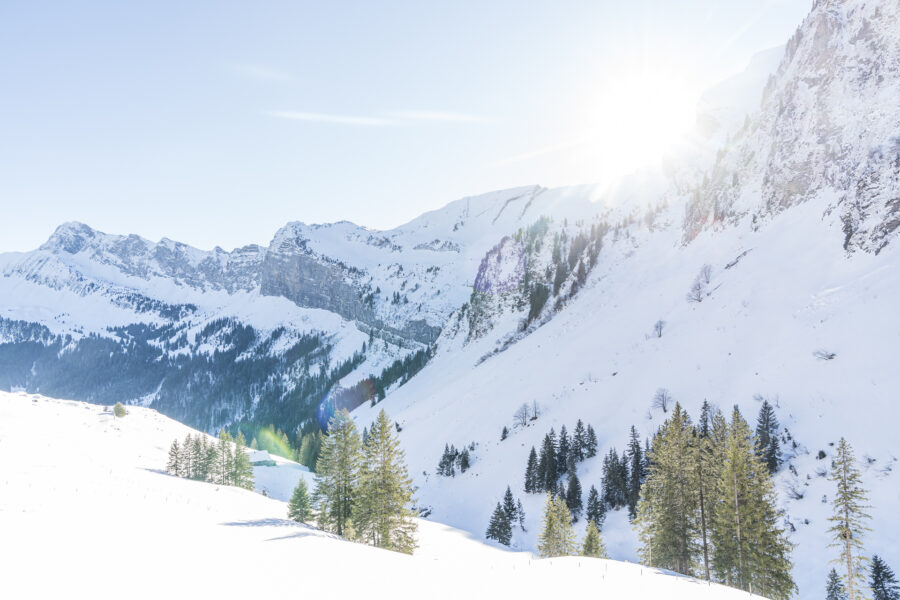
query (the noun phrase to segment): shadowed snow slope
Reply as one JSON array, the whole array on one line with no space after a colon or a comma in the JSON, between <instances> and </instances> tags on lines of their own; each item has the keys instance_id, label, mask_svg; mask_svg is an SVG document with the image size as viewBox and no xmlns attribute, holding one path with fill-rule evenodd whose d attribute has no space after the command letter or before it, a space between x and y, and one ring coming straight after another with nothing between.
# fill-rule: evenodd
<instances>
[{"instance_id":1,"label":"shadowed snow slope","mask_svg":"<svg viewBox=\"0 0 900 600\"><path fill-rule=\"evenodd\" d=\"M331 592L340 597L449 598L474 597L537 597L590 591L604 597L705 598L726 600L745 596L735 591L618 562L581 558L537 560L529 553L514 553L480 544L462 531L420 520L420 549L412 557L355 544L285 519L286 504L250 491L175 478L162 473L171 441L193 431L151 410L135 407L121 420L94 405L0 392L0 528L3 538L3 588L8 597L45 598L88 594L91 598L244 597L284 598Z\"/></svg>"}]
</instances>

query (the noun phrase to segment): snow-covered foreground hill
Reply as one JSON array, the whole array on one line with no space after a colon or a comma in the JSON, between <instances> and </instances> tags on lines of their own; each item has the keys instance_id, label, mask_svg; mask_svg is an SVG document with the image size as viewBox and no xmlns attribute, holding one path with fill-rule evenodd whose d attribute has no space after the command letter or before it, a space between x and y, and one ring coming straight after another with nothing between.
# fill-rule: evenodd
<instances>
[{"instance_id":1,"label":"snow-covered foreground hill","mask_svg":"<svg viewBox=\"0 0 900 600\"><path fill-rule=\"evenodd\" d=\"M2 535L2 584L4 597L50 598L73 595L97 598L274 597L283 598L324 594L342 597L449 598L507 597L538 598L565 595L613 597L736 599L746 594L626 563L584 558L537 560L529 553L509 552L481 544L459 530L428 521L419 521L420 549L411 557L349 542L285 519L286 503L249 491L175 478L161 472L171 440L194 431L151 410L134 407L120 420L96 405L0 392L0 531ZM288 477L296 478L301 471L292 468Z\"/></svg>"}]
</instances>

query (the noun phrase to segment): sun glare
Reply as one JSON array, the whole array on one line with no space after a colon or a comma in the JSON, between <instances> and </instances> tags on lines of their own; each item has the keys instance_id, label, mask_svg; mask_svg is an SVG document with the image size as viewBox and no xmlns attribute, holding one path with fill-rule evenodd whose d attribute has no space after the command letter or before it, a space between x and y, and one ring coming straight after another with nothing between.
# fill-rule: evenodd
<instances>
[{"instance_id":1,"label":"sun glare","mask_svg":"<svg viewBox=\"0 0 900 600\"><path fill-rule=\"evenodd\" d=\"M673 71L633 69L611 77L604 81L591 104L590 144L601 171L607 179L614 179L638 168L658 163L663 157L676 151L685 141L696 120L696 106L699 94L694 91L685 79Z\"/></svg>"}]
</instances>

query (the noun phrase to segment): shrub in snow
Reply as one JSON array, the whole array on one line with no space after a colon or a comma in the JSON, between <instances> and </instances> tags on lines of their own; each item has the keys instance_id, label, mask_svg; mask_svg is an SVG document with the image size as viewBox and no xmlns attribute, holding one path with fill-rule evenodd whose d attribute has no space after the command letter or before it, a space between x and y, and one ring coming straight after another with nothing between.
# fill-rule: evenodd
<instances>
[{"instance_id":1,"label":"shrub in snow","mask_svg":"<svg viewBox=\"0 0 900 600\"><path fill-rule=\"evenodd\" d=\"M124 407L121 402L117 402L114 406L114 415L119 418L124 417L127 413Z\"/></svg>"}]
</instances>

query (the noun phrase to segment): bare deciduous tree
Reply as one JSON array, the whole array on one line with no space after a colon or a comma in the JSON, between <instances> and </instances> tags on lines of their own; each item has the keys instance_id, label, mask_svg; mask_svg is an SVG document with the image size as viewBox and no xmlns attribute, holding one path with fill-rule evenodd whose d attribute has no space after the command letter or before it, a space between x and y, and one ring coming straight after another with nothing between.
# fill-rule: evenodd
<instances>
[{"instance_id":1,"label":"bare deciduous tree","mask_svg":"<svg viewBox=\"0 0 900 600\"><path fill-rule=\"evenodd\" d=\"M703 298L705 294L705 285L701 279L697 279L693 284L690 289L686 297L689 302L702 302Z\"/></svg>"},{"instance_id":2,"label":"bare deciduous tree","mask_svg":"<svg viewBox=\"0 0 900 600\"><path fill-rule=\"evenodd\" d=\"M666 413L671 402L672 398L667 389L663 388L659 388L654 395L652 405L651 407L661 409L665 413Z\"/></svg>"},{"instance_id":3,"label":"bare deciduous tree","mask_svg":"<svg viewBox=\"0 0 900 600\"><path fill-rule=\"evenodd\" d=\"M533 400L532 405L532 413L531 420L536 420L540 415L540 409L538 404L536 400Z\"/></svg>"},{"instance_id":4,"label":"bare deciduous tree","mask_svg":"<svg viewBox=\"0 0 900 600\"><path fill-rule=\"evenodd\" d=\"M709 284L711 282L712 274L712 266L709 264L704 264L701 268L698 277L698 279L704 282L705 284Z\"/></svg>"},{"instance_id":5,"label":"bare deciduous tree","mask_svg":"<svg viewBox=\"0 0 900 600\"><path fill-rule=\"evenodd\" d=\"M529 417L529 406L524 402L516 411L513 416L514 420L514 424L523 427L526 425Z\"/></svg>"},{"instance_id":6,"label":"bare deciduous tree","mask_svg":"<svg viewBox=\"0 0 900 600\"><path fill-rule=\"evenodd\" d=\"M666 322L662 320L658 320L654 325L653 330L654 335L658 338L662 337L663 330L666 324Z\"/></svg>"}]
</instances>

